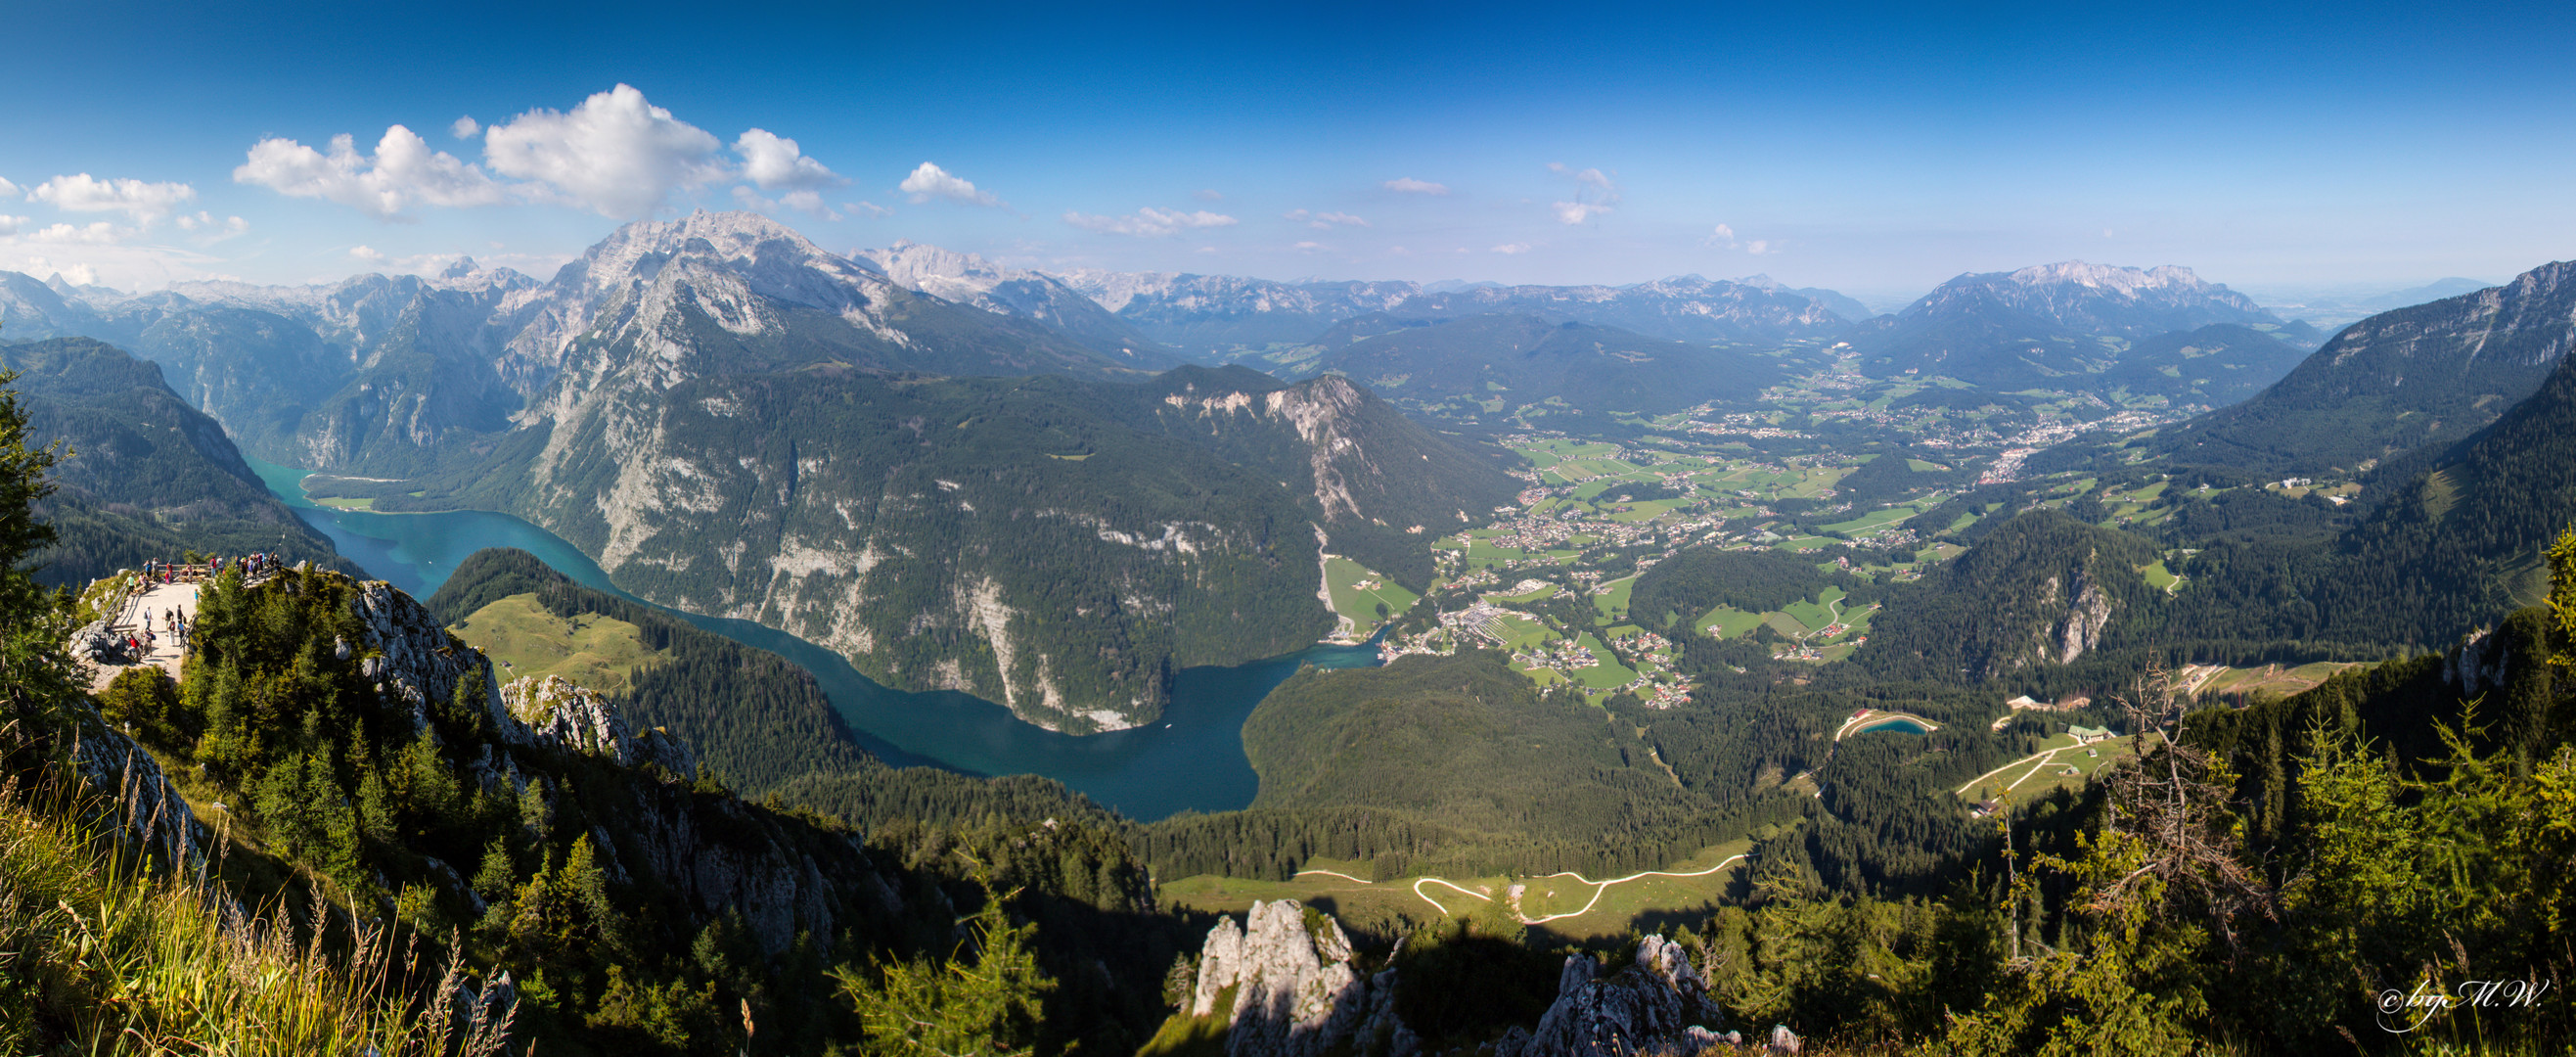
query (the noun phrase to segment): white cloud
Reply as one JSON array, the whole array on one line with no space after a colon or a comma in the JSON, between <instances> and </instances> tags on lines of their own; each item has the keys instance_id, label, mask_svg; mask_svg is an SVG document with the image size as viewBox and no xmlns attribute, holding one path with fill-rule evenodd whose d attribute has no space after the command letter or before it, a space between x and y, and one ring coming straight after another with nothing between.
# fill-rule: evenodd
<instances>
[{"instance_id":1,"label":"white cloud","mask_svg":"<svg viewBox=\"0 0 2576 1057\"><path fill-rule=\"evenodd\" d=\"M5 178L0 178L0 196L15 196L20 193L20 189Z\"/></svg>"},{"instance_id":2,"label":"white cloud","mask_svg":"<svg viewBox=\"0 0 2576 1057\"><path fill-rule=\"evenodd\" d=\"M30 218L22 216L11 216L4 214L0 214L0 236L8 236L15 235L22 226L30 222Z\"/></svg>"},{"instance_id":3,"label":"white cloud","mask_svg":"<svg viewBox=\"0 0 2576 1057\"><path fill-rule=\"evenodd\" d=\"M348 255L353 258L371 263L383 261L387 255L368 246L362 244L351 247L348 251Z\"/></svg>"},{"instance_id":4,"label":"white cloud","mask_svg":"<svg viewBox=\"0 0 2576 1057\"><path fill-rule=\"evenodd\" d=\"M1307 210L1297 209L1283 215L1283 219L1300 223L1317 230L1329 230L1337 226L1367 228L1372 226L1366 219L1350 214L1337 212L1311 213Z\"/></svg>"},{"instance_id":5,"label":"white cloud","mask_svg":"<svg viewBox=\"0 0 2576 1057\"><path fill-rule=\"evenodd\" d=\"M246 162L233 171L234 182L265 186L290 197L320 198L356 208L380 220L399 219L412 205L475 206L505 202L508 190L477 167L429 147L425 140L400 124L388 127L371 155L359 155L349 134L334 136L327 155L291 139L273 138L260 141L247 152Z\"/></svg>"},{"instance_id":6,"label":"white cloud","mask_svg":"<svg viewBox=\"0 0 2576 1057\"><path fill-rule=\"evenodd\" d=\"M182 214L175 219L176 226L185 231L200 233L196 241L202 245L210 245L248 232L250 224L240 216L230 216L218 222L208 211L200 211L194 214Z\"/></svg>"},{"instance_id":7,"label":"white cloud","mask_svg":"<svg viewBox=\"0 0 2576 1057\"><path fill-rule=\"evenodd\" d=\"M481 130L479 123L472 116L461 116L449 125L449 130L453 138L460 140L466 140L474 138Z\"/></svg>"},{"instance_id":8,"label":"white cloud","mask_svg":"<svg viewBox=\"0 0 2576 1057\"><path fill-rule=\"evenodd\" d=\"M1174 235L1183 230L1227 227L1240 223L1236 218L1202 210L1188 213L1143 206L1132 216L1116 217L1092 215L1069 211L1063 215L1064 222L1077 228L1098 233L1154 237Z\"/></svg>"},{"instance_id":9,"label":"white cloud","mask_svg":"<svg viewBox=\"0 0 2576 1057\"><path fill-rule=\"evenodd\" d=\"M1622 200L1621 192L1612 180L1598 168L1575 170L1562 163L1550 162L1547 168L1552 172L1569 176L1576 182L1575 193L1571 200L1553 202L1550 208L1558 221L1568 225L1579 225L1603 214L1614 212L1614 206Z\"/></svg>"},{"instance_id":10,"label":"white cloud","mask_svg":"<svg viewBox=\"0 0 2576 1057\"><path fill-rule=\"evenodd\" d=\"M764 191L789 190L812 191L848 185L848 181L808 156L803 156L796 141L756 128L743 132L732 147L744 161L742 175Z\"/></svg>"},{"instance_id":11,"label":"white cloud","mask_svg":"<svg viewBox=\"0 0 2576 1057\"><path fill-rule=\"evenodd\" d=\"M1729 224L1716 224L1713 229L1711 244L1722 244L1732 248L1736 243L1736 235Z\"/></svg>"},{"instance_id":12,"label":"white cloud","mask_svg":"<svg viewBox=\"0 0 2576 1057\"><path fill-rule=\"evenodd\" d=\"M584 208L618 220L643 216L660 207L676 189L700 187L731 175L717 155L723 145L715 136L673 117L667 109L651 105L639 90L621 83L610 91L594 94L569 112L535 109L485 131L485 160L496 173L542 184L553 200Z\"/></svg>"},{"instance_id":13,"label":"white cloud","mask_svg":"<svg viewBox=\"0 0 2576 1057\"><path fill-rule=\"evenodd\" d=\"M66 212L124 212L138 224L147 226L169 216L182 203L194 200L197 192L185 183L151 183L131 178L98 180L85 173L67 176L58 175L31 190L28 200L43 201Z\"/></svg>"},{"instance_id":14,"label":"white cloud","mask_svg":"<svg viewBox=\"0 0 2576 1057\"><path fill-rule=\"evenodd\" d=\"M66 223L57 223L28 233L25 237L30 242L61 244L114 245L129 235L140 234L139 229L120 228L106 220L78 226Z\"/></svg>"},{"instance_id":15,"label":"white cloud","mask_svg":"<svg viewBox=\"0 0 2576 1057\"><path fill-rule=\"evenodd\" d=\"M926 203L936 198L967 205L998 207L1004 204L992 193L977 188L972 182L959 178L930 162L924 161L897 186L909 194L914 203Z\"/></svg>"},{"instance_id":16,"label":"white cloud","mask_svg":"<svg viewBox=\"0 0 2576 1057\"><path fill-rule=\"evenodd\" d=\"M1507 255L1516 255L1529 252L1531 248L1527 243L1509 243L1491 247L1489 252Z\"/></svg>"},{"instance_id":17,"label":"white cloud","mask_svg":"<svg viewBox=\"0 0 2576 1057\"><path fill-rule=\"evenodd\" d=\"M1320 250L1324 248L1322 244L1311 241L1301 241L1294 244L1293 248L1298 250L1311 252Z\"/></svg>"},{"instance_id":18,"label":"white cloud","mask_svg":"<svg viewBox=\"0 0 2576 1057\"><path fill-rule=\"evenodd\" d=\"M1202 189L1193 193L1193 197L1202 201L1220 201L1226 196L1213 189Z\"/></svg>"},{"instance_id":19,"label":"white cloud","mask_svg":"<svg viewBox=\"0 0 2576 1057\"><path fill-rule=\"evenodd\" d=\"M1385 181L1382 186L1390 191L1438 196L1445 196L1451 193L1450 188L1443 184L1406 177Z\"/></svg>"},{"instance_id":20,"label":"white cloud","mask_svg":"<svg viewBox=\"0 0 2576 1057\"><path fill-rule=\"evenodd\" d=\"M1745 247L1747 254L1762 255L1772 252L1773 244L1765 240L1753 240L1746 243Z\"/></svg>"},{"instance_id":21,"label":"white cloud","mask_svg":"<svg viewBox=\"0 0 2576 1057\"><path fill-rule=\"evenodd\" d=\"M854 203L844 203L844 208L849 209L862 216L873 218L881 218L890 216L895 212L890 208L881 206L869 201L862 200Z\"/></svg>"}]
</instances>

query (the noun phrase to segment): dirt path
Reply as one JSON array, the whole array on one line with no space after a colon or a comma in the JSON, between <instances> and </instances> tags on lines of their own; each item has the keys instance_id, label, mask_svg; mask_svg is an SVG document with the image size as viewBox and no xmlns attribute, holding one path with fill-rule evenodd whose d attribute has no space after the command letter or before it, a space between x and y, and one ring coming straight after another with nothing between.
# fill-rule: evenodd
<instances>
[{"instance_id":1,"label":"dirt path","mask_svg":"<svg viewBox=\"0 0 2576 1057\"><path fill-rule=\"evenodd\" d=\"M155 585L129 602L111 620L109 629L112 634L142 636L147 620L157 639L142 662L160 668L174 679L179 677L185 653L179 638L169 626L165 614L182 610L193 620L197 610L198 585L194 583ZM92 671L92 693L102 692L115 677L135 665L99 665L83 661Z\"/></svg>"},{"instance_id":2,"label":"dirt path","mask_svg":"<svg viewBox=\"0 0 2576 1057\"><path fill-rule=\"evenodd\" d=\"M1696 878L1713 874L1745 858L1744 853L1729 857L1706 869L1691 872L1643 871L1623 877L1596 882L1573 872L1559 872L1545 877L1571 877L1579 883L1596 886L1593 895L1582 908L1575 911L1532 918L1522 914L1516 904L1512 908L1514 917L1524 924L1541 924L1588 914L1611 886L1650 877ZM1411 887L1415 895L1447 917L1451 912L1444 905L1423 890L1425 884L1439 885L1479 901L1492 902L1493 896L1438 877L1422 877L1413 881ZM1376 883L1331 870L1309 869L1298 871L1294 876L1312 874L1327 875L1367 885Z\"/></svg>"}]
</instances>

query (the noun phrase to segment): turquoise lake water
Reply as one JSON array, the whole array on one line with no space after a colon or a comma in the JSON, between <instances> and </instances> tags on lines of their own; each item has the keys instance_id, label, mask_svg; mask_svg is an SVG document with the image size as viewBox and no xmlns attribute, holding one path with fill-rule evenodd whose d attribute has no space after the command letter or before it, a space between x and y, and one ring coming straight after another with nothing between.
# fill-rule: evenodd
<instances>
[{"instance_id":1,"label":"turquoise lake water","mask_svg":"<svg viewBox=\"0 0 2576 1057\"><path fill-rule=\"evenodd\" d=\"M811 671L859 742L892 764L937 766L980 775L1034 773L1052 777L1137 820L1155 820L1183 810L1222 811L1249 806L1258 788L1241 743L1240 728L1260 699L1305 663L1327 669L1376 666L1376 648L1320 645L1295 654L1231 667L1189 667L1176 675L1172 701L1161 720L1145 728L1081 737L1052 733L1018 720L999 705L954 692L908 693L877 685L832 652L776 630L745 621L707 617L660 607L708 631L784 656ZM628 598L591 559L549 531L512 516L479 510L405 515L334 509L313 504L299 487L305 471L250 460L275 494L370 575L426 600L471 553L489 547L519 547L582 584Z\"/></svg>"},{"instance_id":2,"label":"turquoise lake water","mask_svg":"<svg viewBox=\"0 0 2576 1057\"><path fill-rule=\"evenodd\" d=\"M1853 734L1883 731L1917 735L1928 735L1930 730L1914 720L1903 718L1894 718L1865 725Z\"/></svg>"}]
</instances>

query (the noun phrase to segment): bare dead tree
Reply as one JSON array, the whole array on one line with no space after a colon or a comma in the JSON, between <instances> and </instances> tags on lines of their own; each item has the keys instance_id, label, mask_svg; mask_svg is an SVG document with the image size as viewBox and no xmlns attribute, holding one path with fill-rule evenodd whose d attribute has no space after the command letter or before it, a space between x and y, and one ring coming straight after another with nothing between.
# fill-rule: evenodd
<instances>
[{"instance_id":1,"label":"bare dead tree","mask_svg":"<svg viewBox=\"0 0 2576 1057\"><path fill-rule=\"evenodd\" d=\"M2178 738L2187 706L2170 672L2159 663L2142 675L2131 694L2114 698L2127 713L2134 756L2110 769L2104 780L2107 788L2105 830L2134 837L2145 851L2145 861L2125 875L2100 884L2091 895L2090 910L2114 916L2144 897L2142 881L2151 877L2162 881L2163 900L2152 911L2167 918L2202 913L2233 955L2242 947L2241 921L2278 919L2277 895L2238 854L2229 805L2236 779L2224 762Z\"/></svg>"}]
</instances>

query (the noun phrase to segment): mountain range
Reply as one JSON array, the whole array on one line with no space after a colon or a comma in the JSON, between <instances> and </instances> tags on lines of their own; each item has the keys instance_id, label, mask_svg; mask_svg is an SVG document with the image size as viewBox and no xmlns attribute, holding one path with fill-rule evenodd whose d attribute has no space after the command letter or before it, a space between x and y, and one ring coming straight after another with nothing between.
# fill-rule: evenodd
<instances>
[{"instance_id":1,"label":"mountain range","mask_svg":"<svg viewBox=\"0 0 2576 1057\"><path fill-rule=\"evenodd\" d=\"M1854 326L1843 337L1862 358L1864 371L1880 376L1941 375L1996 388L2124 386L2185 401L2218 395L2205 390L2215 381L2220 393L2269 383L2290 367L2317 335L2305 324L2282 321L2242 295L2176 266L2139 269L2072 261L2005 272L1965 274L1952 279L1895 315L1879 317ZM2169 362L2184 347L2203 348L2202 343L2157 340L2214 326L2237 327L2206 347L2226 346L2233 354L2209 365ZM2263 346L2253 333L2281 341L2284 348Z\"/></svg>"}]
</instances>

